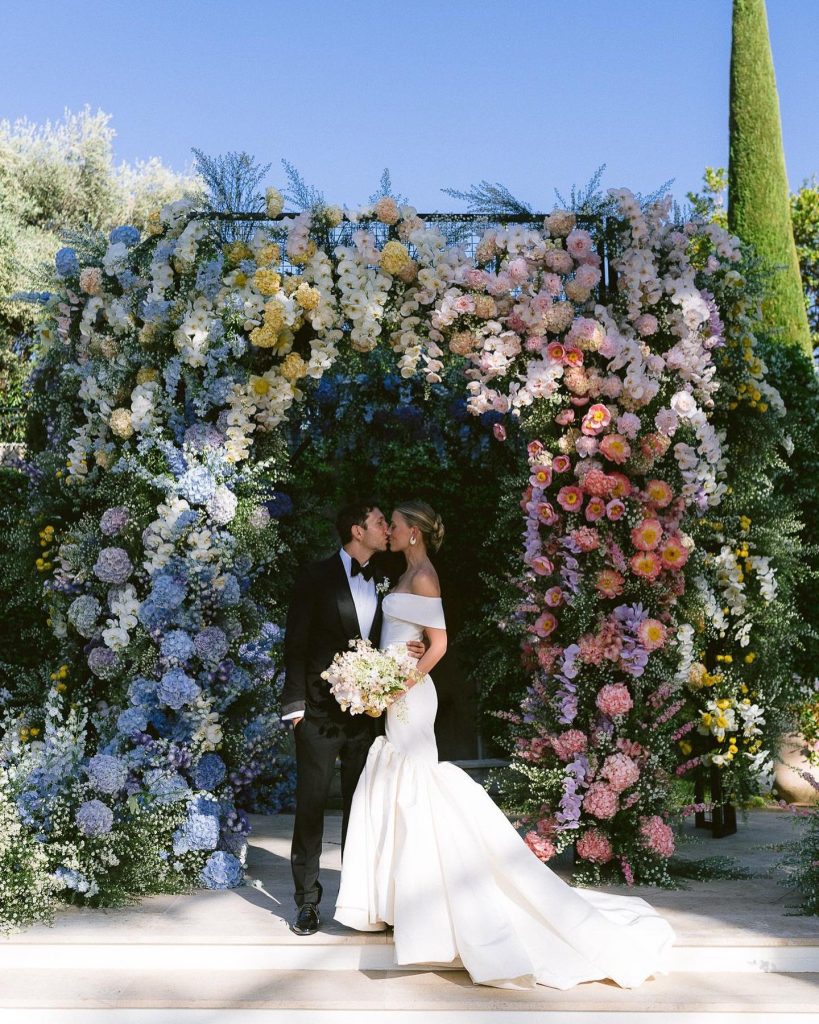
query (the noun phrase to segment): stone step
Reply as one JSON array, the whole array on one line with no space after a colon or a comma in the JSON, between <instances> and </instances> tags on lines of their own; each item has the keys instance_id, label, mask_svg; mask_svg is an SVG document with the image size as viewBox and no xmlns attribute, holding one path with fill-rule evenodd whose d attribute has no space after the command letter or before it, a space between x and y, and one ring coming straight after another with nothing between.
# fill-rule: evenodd
<instances>
[{"instance_id":1,"label":"stone step","mask_svg":"<svg viewBox=\"0 0 819 1024\"><path fill-rule=\"evenodd\" d=\"M186 970L343 972L354 971L385 972L415 972L428 970L424 965L396 966L392 941L382 935L371 935L366 942L320 934L309 937L292 937L296 941L236 942L201 941L197 942L92 942L0 943L0 971L34 970L44 974L53 969L82 970L92 963L96 970L116 972ZM811 944L784 941L747 945L676 945L672 950L671 971L676 974L718 972L722 974L796 973L819 974L819 941ZM442 971L462 970L458 961L451 966L435 968Z\"/></svg>"},{"instance_id":2,"label":"stone step","mask_svg":"<svg viewBox=\"0 0 819 1024\"><path fill-rule=\"evenodd\" d=\"M393 972L383 973L244 970L238 972L181 969L154 972L131 969L121 972L56 968L48 972L22 970L4 974L0 982L0 1023L5 1024L182 1024L377 1024L389 1013L389 1024L520 1024L522 1011L536 1024L760 1024L819 1024L819 974L752 975L742 979L714 972L651 979L635 990L624 990L607 983L590 983L562 992L540 986L523 992L474 986L464 972Z\"/></svg>"}]
</instances>

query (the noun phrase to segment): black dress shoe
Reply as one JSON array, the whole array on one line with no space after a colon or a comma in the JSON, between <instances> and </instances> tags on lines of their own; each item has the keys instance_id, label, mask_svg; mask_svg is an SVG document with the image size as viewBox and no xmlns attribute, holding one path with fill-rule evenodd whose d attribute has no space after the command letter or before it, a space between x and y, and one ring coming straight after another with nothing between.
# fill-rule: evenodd
<instances>
[{"instance_id":1,"label":"black dress shoe","mask_svg":"<svg viewBox=\"0 0 819 1024\"><path fill-rule=\"evenodd\" d=\"M298 935L308 935L313 934L318 930L320 923L320 918L317 906L313 904L305 904L300 907L295 920L291 926L291 930Z\"/></svg>"}]
</instances>

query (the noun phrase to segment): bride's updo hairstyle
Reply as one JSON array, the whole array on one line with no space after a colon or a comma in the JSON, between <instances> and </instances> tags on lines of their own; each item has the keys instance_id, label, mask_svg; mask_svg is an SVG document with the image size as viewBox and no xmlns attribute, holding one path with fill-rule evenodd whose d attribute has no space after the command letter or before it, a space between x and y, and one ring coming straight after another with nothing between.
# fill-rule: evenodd
<instances>
[{"instance_id":1,"label":"bride's updo hairstyle","mask_svg":"<svg viewBox=\"0 0 819 1024\"><path fill-rule=\"evenodd\" d=\"M394 510L402 515L409 525L418 529L422 536L427 550L433 553L437 552L443 541L445 531L442 519L431 506L420 500L410 500L397 505Z\"/></svg>"}]
</instances>

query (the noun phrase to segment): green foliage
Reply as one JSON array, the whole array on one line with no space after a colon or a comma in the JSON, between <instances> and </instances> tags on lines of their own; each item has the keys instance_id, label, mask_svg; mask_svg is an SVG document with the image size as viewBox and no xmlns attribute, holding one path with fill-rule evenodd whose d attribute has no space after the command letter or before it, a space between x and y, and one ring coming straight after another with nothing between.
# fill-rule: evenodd
<instances>
[{"instance_id":1,"label":"green foliage","mask_svg":"<svg viewBox=\"0 0 819 1024\"><path fill-rule=\"evenodd\" d=\"M809 181L805 181L797 193L791 195L791 211L794 236L804 292L810 329L814 337L814 346L819 344L819 277L819 182L815 176Z\"/></svg>"},{"instance_id":2,"label":"green foliage","mask_svg":"<svg viewBox=\"0 0 819 1024\"><path fill-rule=\"evenodd\" d=\"M27 345L12 347L14 339L31 335L41 315L36 305L10 298L15 293L54 288L53 258L67 232L97 235L119 224L130 223L142 230L150 212L181 196L201 194L201 182L194 176L174 173L155 159L115 165L113 155L114 132L109 114L86 107L76 114L67 110L61 120L40 125L25 120L0 122L0 404L4 409L20 405L22 381L28 371ZM0 411L0 441L20 440L19 417L12 411Z\"/></svg>"},{"instance_id":3,"label":"green foliage","mask_svg":"<svg viewBox=\"0 0 819 1024\"><path fill-rule=\"evenodd\" d=\"M779 108L764 0L734 0L730 85L729 199L728 217L731 230L745 241L753 244L757 251L776 271L763 304L764 320L769 330L784 344L800 346L810 352L810 336L804 304L791 218L789 194L782 141Z\"/></svg>"}]
</instances>

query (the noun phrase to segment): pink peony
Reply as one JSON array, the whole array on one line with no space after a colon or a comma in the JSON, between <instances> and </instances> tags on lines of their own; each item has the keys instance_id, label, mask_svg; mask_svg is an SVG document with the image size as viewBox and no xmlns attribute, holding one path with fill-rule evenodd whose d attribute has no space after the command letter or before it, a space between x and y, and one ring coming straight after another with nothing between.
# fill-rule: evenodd
<instances>
[{"instance_id":1,"label":"pink peony","mask_svg":"<svg viewBox=\"0 0 819 1024\"><path fill-rule=\"evenodd\" d=\"M596 781L589 788L583 800L582 806L587 812L601 820L609 819L615 815L620 807L617 795L608 785Z\"/></svg>"},{"instance_id":2,"label":"pink peony","mask_svg":"<svg viewBox=\"0 0 819 1024\"><path fill-rule=\"evenodd\" d=\"M559 607L563 602L563 590L558 586L554 586L547 590L544 596L545 601L548 607L552 608Z\"/></svg>"},{"instance_id":3,"label":"pink peony","mask_svg":"<svg viewBox=\"0 0 819 1024\"><path fill-rule=\"evenodd\" d=\"M576 440L575 445L576 452L583 458L588 458L596 454L600 443L596 437L582 436Z\"/></svg>"},{"instance_id":4,"label":"pink peony","mask_svg":"<svg viewBox=\"0 0 819 1024\"><path fill-rule=\"evenodd\" d=\"M547 576L552 574L554 568L552 562L544 555L536 555L530 560L530 564L533 570L540 576Z\"/></svg>"},{"instance_id":5,"label":"pink peony","mask_svg":"<svg viewBox=\"0 0 819 1024\"><path fill-rule=\"evenodd\" d=\"M627 686L623 683L605 684L599 691L596 698L596 706L602 713L611 717L616 717L627 713L633 706L633 701Z\"/></svg>"},{"instance_id":6,"label":"pink peony","mask_svg":"<svg viewBox=\"0 0 819 1024\"><path fill-rule=\"evenodd\" d=\"M552 480L552 470L551 466L543 464L537 464L532 467L532 473L530 477L530 482L533 486L544 487L548 487Z\"/></svg>"},{"instance_id":7,"label":"pink peony","mask_svg":"<svg viewBox=\"0 0 819 1024\"><path fill-rule=\"evenodd\" d=\"M631 530L631 538L632 542L637 549L641 551L652 551L656 549L662 538L663 529L661 523L656 519L648 518L643 520Z\"/></svg>"},{"instance_id":8,"label":"pink peony","mask_svg":"<svg viewBox=\"0 0 819 1024\"><path fill-rule=\"evenodd\" d=\"M540 835L537 831L529 831L524 838L527 845L532 851L541 861L546 862L553 858L556 854L556 849L553 843L549 840Z\"/></svg>"},{"instance_id":9,"label":"pink peony","mask_svg":"<svg viewBox=\"0 0 819 1024\"><path fill-rule=\"evenodd\" d=\"M625 511L625 505L618 497L608 502L606 506L606 513L607 517L610 521L615 522L622 518Z\"/></svg>"},{"instance_id":10,"label":"pink peony","mask_svg":"<svg viewBox=\"0 0 819 1024\"><path fill-rule=\"evenodd\" d=\"M662 480L658 479L651 479L646 482L645 489L646 495L649 501L658 508L664 508L668 506L673 499L673 492L669 484Z\"/></svg>"},{"instance_id":11,"label":"pink peony","mask_svg":"<svg viewBox=\"0 0 819 1024\"><path fill-rule=\"evenodd\" d=\"M638 637L642 645L649 651L653 651L661 648L665 645L667 637L667 632L666 628L658 619L648 618L641 622L638 628Z\"/></svg>"},{"instance_id":12,"label":"pink peony","mask_svg":"<svg viewBox=\"0 0 819 1024\"><path fill-rule=\"evenodd\" d=\"M619 433L610 434L603 438L600 447L600 451L603 456L614 463L621 464L625 463L628 459L631 453L631 448L628 442L624 436Z\"/></svg>"},{"instance_id":13,"label":"pink peony","mask_svg":"<svg viewBox=\"0 0 819 1024\"><path fill-rule=\"evenodd\" d=\"M583 419L581 427L582 432L587 435L596 436L609 426L611 419L611 413L607 406L601 403L597 403L590 406Z\"/></svg>"},{"instance_id":14,"label":"pink peony","mask_svg":"<svg viewBox=\"0 0 819 1024\"><path fill-rule=\"evenodd\" d=\"M641 551L631 557L629 561L632 570L636 575L641 577L650 581L654 581L662 570L663 564L655 551Z\"/></svg>"},{"instance_id":15,"label":"pink peony","mask_svg":"<svg viewBox=\"0 0 819 1024\"><path fill-rule=\"evenodd\" d=\"M539 521L546 525L552 525L557 518L557 516L551 503L544 501L540 501L536 507L536 511Z\"/></svg>"},{"instance_id":16,"label":"pink peony","mask_svg":"<svg viewBox=\"0 0 819 1024\"><path fill-rule=\"evenodd\" d=\"M561 474L567 471L570 467L571 463L569 457L565 455L559 455L554 458L552 466L555 473Z\"/></svg>"},{"instance_id":17,"label":"pink peony","mask_svg":"<svg viewBox=\"0 0 819 1024\"><path fill-rule=\"evenodd\" d=\"M576 258L583 257L592 251L593 247L593 240L591 234L585 230L576 228L566 237L566 249L570 254Z\"/></svg>"},{"instance_id":18,"label":"pink peony","mask_svg":"<svg viewBox=\"0 0 819 1024\"><path fill-rule=\"evenodd\" d=\"M602 498L598 497L591 497L588 502L585 509L585 517L587 521L592 522L599 520L605 515L606 509L606 505Z\"/></svg>"},{"instance_id":19,"label":"pink peony","mask_svg":"<svg viewBox=\"0 0 819 1024\"><path fill-rule=\"evenodd\" d=\"M532 628L537 635L542 638L546 638L552 634L557 626L557 619L551 612L547 611L542 613L534 623Z\"/></svg>"},{"instance_id":20,"label":"pink peony","mask_svg":"<svg viewBox=\"0 0 819 1024\"><path fill-rule=\"evenodd\" d=\"M583 500L583 492L578 486L568 485L561 488L557 495L557 501L563 509L569 512L574 512L579 511L582 506Z\"/></svg>"},{"instance_id":21,"label":"pink peony","mask_svg":"<svg viewBox=\"0 0 819 1024\"><path fill-rule=\"evenodd\" d=\"M611 491L611 496L617 498L624 498L629 497L633 489L631 482L625 474L619 471L611 471L607 474L615 481Z\"/></svg>"},{"instance_id":22,"label":"pink peony","mask_svg":"<svg viewBox=\"0 0 819 1024\"><path fill-rule=\"evenodd\" d=\"M672 829L666 825L660 816L655 815L650 817L641 819L640 828L640 835L644 844L648 849L662 857L667 858L671 856L676 848Z\"/></svg>"},{"instance_id":23,"label":"pink peony","mask_svg":"<svg viewBox=\"0 0 819 1024\"><path fill-rule=\"evenodd\" d=\"M658 329L658 320L653 314L641 314L634 322L634 326L636 330L641 337L648 337L656 333Z\"/></svg>"},{"instance_id":24,"label":"pink peony","mask_svg":"<svg viewBox=\"0 0 819 1024\"><path fill-rule=\"evenodd\" d=\"M543 444L537 440L530 441L527 446L527 453L530 461L536 460L544 448Z\"/></svg>"},{"instance_id":25,"label":"pink peony","mask_svg":"<svg viewBox=\"0 0 819 1024\"><path fill-rule=\"evenodd\" d=\"M604 568L598 575L595 584L595 588L602 597L611 599L620 595L623 591L624 579L622 575L614 569L608 568Z\"/></svg>"},{"instance_id":26,"label":"pink peony","mask_svg":"<svg viewBox=\"0 0 819 1024\"><path fill-rule=\"evenodd\" d=\"M574 410L567 408L558 413L554 418L557 424L563 426L567 426L575 420L576 414Z\"/></svg>"},{"instance_id":27,"label":"pink peony","mask_svg":"<svg viewBox=\"0 0 819 1024\"><path fill-rule=\"evenodd\" d=\"M578 754L585 753L588 746L588 739L582 731L577 729L570 729L559 735L551 738L552 748L559 759L564 762L569 762Z\"/></svg>"},{"instance_id":28,"label":"pink peony","mask_svg":"<svg viewBox=\"0 0 819 1024\"><path fill-rule=\"evenodd\" d=\"M622 753L616 753L606 758L601 770L601 774L607 781L614 792L621 793L638 781L640 774L639 767L631 758Z\"/></svg>"},{"instance_id":29,"label":"pink peony","mask_svg":"<svg viewBox=\"0 0 819 1024\"><path fill-rule=\"evenodd\" d=\"M577 842L577 853L580 858L593 863L604 864L610 861L613 856L613 850L610 842L603 832L595 828L589 828Z\"/></svg>"},{"instance_id":30,"label":"pink peony","mask_svg":"<svg viewBox=\"0 0 819 1024\"><path fill-rule=\"evenodd\" d=\"M617 430L632 441L638 435L641 425L640 417L632 413L628 412L620 415L617 420Z\"/></svg>"}]
</instances>

